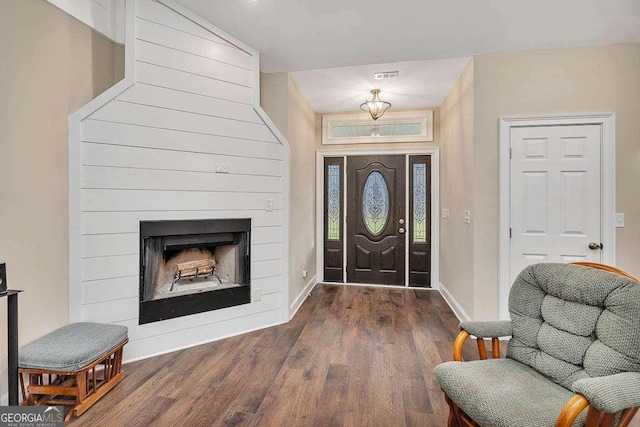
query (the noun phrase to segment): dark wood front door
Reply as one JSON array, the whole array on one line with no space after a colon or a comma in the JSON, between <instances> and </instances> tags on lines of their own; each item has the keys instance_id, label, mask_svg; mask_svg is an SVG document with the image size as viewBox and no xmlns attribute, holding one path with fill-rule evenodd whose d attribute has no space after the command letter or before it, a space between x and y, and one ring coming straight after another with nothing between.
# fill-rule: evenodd
<instances>
[{"instance_id":1,"label":"dark wood front door","mask_svg":"<svg viewBox=\"0 0 640 427\"><path fill-rule=\"evenodd\" d=\"M356 156L347 158L347 281L353 283L383 284L405 286L405 239L404 232L406 231L405 204L406 177L405 172L405 156Z\"/></svg>"}]
</instances>

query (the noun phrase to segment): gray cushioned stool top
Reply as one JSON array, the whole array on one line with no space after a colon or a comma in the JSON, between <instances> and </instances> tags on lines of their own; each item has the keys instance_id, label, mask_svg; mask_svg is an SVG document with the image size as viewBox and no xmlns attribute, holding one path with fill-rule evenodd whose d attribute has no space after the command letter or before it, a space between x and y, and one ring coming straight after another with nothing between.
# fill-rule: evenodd
<instances>
[{"instance_id":1,"label":"gray cushioned stool top","mask_svg":"<svg viewBox=\"0 0 640 427\"><path fill-rule=\"evenodd\" d=\"M480 425L486 427L547 427L554 426L557 418L565 404L573 397L574 393L550 381L530 367L510 359L490 359L489 360L462 362L448 362L437 366L434 371L437 379L443 390L461 409ZM573 426L582 426L587 412L584 411Z\"/></svg>"},{"instance_id":2,"label":"gray cushioned stool top","mask_svg":"<svg viewBox=\"0 0 640 427\"><path fill-rule=\"evenodd\" d=\"M127 339L128 328L124 326L118 325L83 322L67 325L29 343L19 349L19 367L54 370L67 372L79 370L88 365Z\"/></svg>"}]
</instances>

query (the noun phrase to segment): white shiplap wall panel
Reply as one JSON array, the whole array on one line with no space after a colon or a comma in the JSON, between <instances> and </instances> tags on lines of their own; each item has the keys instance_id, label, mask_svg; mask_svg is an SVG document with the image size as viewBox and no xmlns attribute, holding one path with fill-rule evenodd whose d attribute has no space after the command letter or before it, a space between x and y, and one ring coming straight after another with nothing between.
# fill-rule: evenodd
<instances>
[{"instance_id":1,"label":"white shiplap wall panel","mask_svg":"<svg viewBox=\"0 0 640 427\"><path fill-rule=\"evenodd\" d=\"M282 209L282 194L246 193L204 192L172 191L157 191L130 189L132 190L124 190L83 189L81 193L83 211L87 212L98 211L138 211L142 210L149 211L211 210L263 210L268 198L273 200L274 209Z\"/></svg>"},{"instance_id":2,"label":"white shiplap wall panel","mask_svg":"<svg viewBox=\"0 0 640 427\"><path fill-rule=\"evenodd\" d=\"M174 109L180 111L189 112L211 116L255 123L263 124L261 120L256 116L252 106L234 102L166 88L139 83L117 97L118 100L158 107Z\"/></svg>"},{"instance_id":3,"label":"white shiplap wall panel","mask_svg":"<svg viewBox=\"0 0 640 427\"><path fill-rule=\"evenodd\" d=\"M179 111L119 101L112 101L92 115L93 119L119 123L124 123L195 133L199 133L268 142L278 142L265 125L202 115Z\"/></svg>"},{"instance_id":4,"label":"white shiplap wall panel","mask_svg":"<svg viewBox=\"0 0 640 427\"><path fill-rule=\"evenodd\" d=\"M259 234L265 236L264 243L270 243L282 241L273 239L279 238L283 221L283 214L281 210L267 211L261 209L253 211L241 210L219 210L163 211L125 211L97 212L84 212L81 231L82 235L94 235L118 233L139 233L139 221L196 219L243 218L250 218L252 222L252 241L255 241L257 235L263 227L269 231Z\"/></svg>"},{"instance_id":5,"label":"white shiplap wall panel","mask_svg":"<svg viewBox=\"0 0 640 427\"><path fill-rule=\"evenodd\" d=\"M82 267L82 281L100 280L138 275L139 267L139 255L121 255L119 256L114 256L91 258L83 258L81 263Z\"/></svg>"},{"instance_id":6,"label":"white shiplap wall panel","mask_svg":"<svg viewBox=\"0 0 640 427\"><path fill-rule=\"evenodd\" d=\"M134 147L142 147L191 152L216 154L249 158L281 160L282 156L282 146L279 144L264 142L179 131L173 131L165 129L93 120L87 120L83 123L82 134L83 141Z\"/></svg>"},{"instance_id":7,"label":"white shiplap wall panel","mask_svg":"<svg viewBox=\"0 0 640 427\"><path fill-rule=\"evenodd\" d=\"M257 279L252 280L252 285L253 289L261 289L262 295L265 295L275 293L280 294L282 286L282 276L272 276L274 277L269 277Z\"/></svg>"},{"instance_id":8,"label":"white shiplap wall panel","mask_svg":"<svg viewBox=\"0 0 640 427\"><path fill-rule=\"evenodd\" d=\"M89 322L106 323L115 323L139 318L138 317L138 297L136 297L89 304L84 304L82 308L84 320Z\"/></svg>"},{"instance_id":9,"label":"white shiplap wall panel","mask_svg":"<svg viewBox=\"0 0 640 427\"><path fill-rule=\"evenodd\" d=\"M136 16L155 23L163 25L176 30L200 37L220 43L229 46L233 46L232 44L203 28L198 25L195 25L192 21L174 18L176 13L163 5L153 1L139 1L136 2Z\"/></svg>"},{"instance_id":10,"label":"white shiplap wall panel","mask_svg":"<svg viewBox=\"0 0 640 427\"><path fill-rule=\"evenodd\" d=\"M261 261L255 262L251 261L251 280L257 279L278 276L282 275L282 262L281 258L276 260Z\"/></svg>"},{"instance_id":11,"label":"white shiplap wall panel","mask_svg":"<svg viewBox=\"0 0 640 427\"><path fill-rule=\"evenodd\" d=\"M138 233L118 233L120 234L82 235L82 252L83 258L89 258L110 256L117 255L135 255L139 254L139 246L140 242Z\"/></svg>"},{"instance_id":12,"label":"white shiplap wall panel","mask_svg":"<svg viewBox=\"0 0 640 427\"><path fill-rule=\"evenodd\" d=\"M126 324L130 329L130 341L125 350L125 360L146 357L281 322L283 310L283 229L284 225L283 164L285 152L281 143L254 109L254 82L258 81L252 49L242 50L199 25L160 3L148 0L136 0L135 39L131 41L135 52L135 84L90 114L81 122L79 163L80 245L81 320ZM138 326L139 260L140 220L213 219L217 218L251 218L251 287L261 290L262 299L249 304ZM229 173L216 173L217 164L229 165ZM266 211L267 199L273 200L273 210Z\"/></svg>"},{"instance_id":13,"label":"white shiplap wall panel","mask_svg":"<svg viewBox=\"0 0 640 427\"><path fill-rule=\"evenodd\" d=\"M82 177L85 183L85 188L102 189L128 189L132 188L154 190L207 191L216 188L229 192L278 193L282 187L282 178L278 176L246 175L196 172L187 172L179 170L159 170L149 169L115 168L111 166L83 166L82 171Z\"/></svg>"},{"instance_id":14,"label":"white shiplap wall panel","mask_svg":"<svg viewBox=\"0 0 640 427\"><path fill-rule=\"evenodd\" d=\"M90 304L123 299L138 298L139 290L139 278L136 276L131 276L127 277L123 277L110 279L90 281L84 282L82 287L83 301L84 304Z\"/></svg>"},{"instance_id":15,"label":"white shiplap wall panel","mask_svg":"<svg viewBox=\"0 0 640 427\"><path fill-rule=\"evenodd\" d=\"M183 71L188 73L222 81L250 88L252 83L252 76L251 71L210 59L158 45L141 40L137 40L136 45L136 57L138 61L150 64L155 64L175 70Z\"/></svg>"},{"instance_id":16,"label":"white shiplap wall panel","mask_svg":"<svg viewBox=\"0 0 640 427\"><path fill-rule=\"evenodd\" d=\"M136 68L137 80L143 83L207 96L245 104L250 104L252 99L252 91L250 88L202 76L139 61L136 61Z\"/></svg>"},{"instance_id":17,"label":"white shiplap wall panel","mask_svg":"<svg viewBox=\"0 0 640 427\"><path fill-rule=\"evenodd\" d=\"M142 40L188 53L204 57L213 60L249 70L252 70L252 57L247 53L233 46L229 46L206 39L184 32L175 30L167 26L162 25L143 19L136 19L136 39Z\"/></svg>"},{"instance_id":18,"label":"white shiplap wall panel","mask_svg":"<svg viewBox=\"0 0 640 427\"><path fill-rule=\"evenodd\" d=\"M262 243L275 243L282 242L282 238L281 227L274 226L270 227L259 227L252 231L252 240L256 240Z\"/></svg>"},{"instance_id":19,"label":"white shiplap wall panel","mask_svg":"<svg viewBox=\"0 0 640 427\"><path fill-rule=\"evenodd\" d=\"M251 256L252 260L257 261L280 259L283 247L281 243L269 243L265 244L258 244L252 245L251 252Z\"/></svg>"},{"instance_id":20,"label":"white shiplap wall panel","mask_svg":"<svg viewBox=\"0 0 640 427\"><path fill-rule=\"evenodd\" d=\"M187 172L204 172L215 173L217 163L229 165L229 174L265 176L281 176L281 162L277 160L236 157L204 153L199 153L179 151L179 146L175 150L159 150L137 147L88 143L83 143L82 166L105 166L123 168L133 168L182 171Z\"/></svg>"}]
</instances>

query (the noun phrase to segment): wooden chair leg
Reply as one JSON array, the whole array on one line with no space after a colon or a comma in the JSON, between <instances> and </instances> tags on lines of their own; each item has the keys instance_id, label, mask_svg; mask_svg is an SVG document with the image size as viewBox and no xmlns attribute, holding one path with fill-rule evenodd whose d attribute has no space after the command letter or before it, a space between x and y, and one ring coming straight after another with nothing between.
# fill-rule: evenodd
<instances>
[{"instance_id":1,"label":"wooden chair leg","mask_svg":"<svg viewBox=\"0 0 640 427\"><path fill-rule=\"evenodd\" d=\"M24 382L24 378L22 373L19 373L19 380L22 396L22 402L24 402L27 400L27 396Z\"/></svg>"},{"instance_id":2,"label":"wooden chair leg","mask_svg":"<svg viewBox=\"0 0 640 427\"><path fill-rule=\"evenodd\" d=\"M86 371L82 371L76 374L76 386L78 395L77 396L77 404L81 404L85 399L87 395L87 383L86 379L87 379Z\"/></svg>"},{"instance_id":3,"label":"wooden chair leg","mask_svg":"<svg viewBox=\"0 0 640 427\"><path fill-rule=\"evenodd\" d=\"M618 427L627 427L633 418L640 408L636 407L634 408L629 408L623 411L619 422Z\"/></svg>"},{"instance_id":4,"label":"wooden chair leg","mask_svg":"<svg viewBox=\"0 0 640 427\"><path fill-rule=\"evenodd\" d=\"M481 360L486 360L487 358L487 354L484 339L480 338L477 338L477 344L478 348L479 356Z\"/></svg>"},{"instance_id":5,"label":"wooden chair leg","mask_svg":"<svg viewBox=\"0 0 640 427\"><path fill-rule=\"evenodd\" d=\"M499 338L495 337L493 338L492 339L492 357L495 359L500 358L500 343Z\"/></svg>"},{"instance_id":6,"label":"wooden chair leg","mask_svg":"<svg viewBox=\"0 0 640 427\"><path fill-rule=\"evenodd\" d=\"M460 422L457 409L458 409L456 404L445 394L445 399L450 409L449 414L447 427L463 427Z\"/></svg>"}]
</instances>

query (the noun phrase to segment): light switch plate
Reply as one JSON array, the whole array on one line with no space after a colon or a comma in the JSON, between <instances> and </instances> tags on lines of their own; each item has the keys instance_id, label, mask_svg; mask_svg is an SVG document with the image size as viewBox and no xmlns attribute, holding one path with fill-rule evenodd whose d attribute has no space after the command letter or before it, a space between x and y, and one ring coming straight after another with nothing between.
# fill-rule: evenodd
<instances>
[{"instance_id":1,"label":"light switch plate","mask_svg":"<svg viewBox=\"0 0 640 427\"><path fill-rule=\"evenodd\" d=\"M615 224L616 228L624 228L625 226L625 218L624 213L616 213L615 216Z\"/></svg>"},{"instance_id":2,"label":"light switch plate","mask_svg":"<svg viewBox=\"0 0 640 427\"><path fill-rule=\"evenodd\" d=\"M266 211L271 212L269 211L273 211L273 199L267 199L266 202Z\"/></svg>"},{"instance_id":3,"label":"light switch plate","mask_svg":"<svg viewBox=\"0 0 640 427\"><path fill-rule=\"evenodd\" d=\"M261 299L261 288L257 288L252 290L252 302L260 301Z\"/></svg>"}]
</instances>

